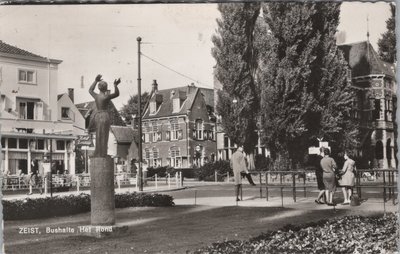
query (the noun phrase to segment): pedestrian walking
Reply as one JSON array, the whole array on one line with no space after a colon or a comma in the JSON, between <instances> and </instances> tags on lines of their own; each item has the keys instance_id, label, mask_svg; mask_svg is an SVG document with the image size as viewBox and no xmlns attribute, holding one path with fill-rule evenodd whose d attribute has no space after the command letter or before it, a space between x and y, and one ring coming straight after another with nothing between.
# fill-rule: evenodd
<instances>
[{"instance_id":1,"label":"pedestrian walking","mask_svg":"<svg viewBox=\"0 0 400 254\"><path fill-rule=\"evenodd\" d=\"M317 155L317 160L315 173L316 175L317 185L319 192L319 193L316 200L314 201L318 204L322 204L326 203L325 188L325 186L323 180L323 170L321 165L321 161L323 157L324 159L324 148L322 147L320 147L320 153L321 154Z\"/></svg>"},{"instance_id":2,"label":"pedestrian walking","mask_svg":"<svg viewBox=\"0 0 400 254\"><path fill-rule=\"evenodd\" d=\"M321 166L323 170L323 182L325 186L325 193L328 205L333 206L333 195L336 189L336 184L335 171L337 167L336 163L334 159L330 157L330 151L328 148L324 148L324 156L321 160Z\"/></svg>"},{"instance_id":3,"label":"pedestrian walking","mask_svg":"<svg viewBox=\"0 0 400 254\"><path fill-rule=\"evenodd\" d=\"M239 197L240 187L241 189L242 180L241 173L243 172L247 172L247 167L244 154L243 153L243 146L241 144L232 156L230 161L230 165L233 171L234 175L235 189L236 201L240 201Z\"/></svg>"},{"instance_id":4,"label":"pedestrian walking","mask_svg":"<svg viewBox=\"0 0 400 254\"><path fill-rule=\"evenodd\" d=\"M256 186L256 185L253 180L250 173L249 172L250 166L251 166L249 162L249 158L248 157L250 156L245 155L246 168L246 172L241 172L242 179L244 177L246 177L248 181L252 186ZM253 163L253 168L251 169L254 169L254 165Z\"/></svg>"},{"instance_id":5,"label":"pedestrian walking","mask_svg":"<svg viewBox=\"0 0 400 254\"><path fill-rule=\"evenodd\" d=\"M352 158L353 156L351 152L347 151L346 151L344 155L345 163L344 163L342 171L340 172L341 178L338 182L340 187L341 185L344 198L344 203L343 201L342 205L349 205L350 203L351 198L355 181L355 162Z\"/></svg>"}]
</instances>

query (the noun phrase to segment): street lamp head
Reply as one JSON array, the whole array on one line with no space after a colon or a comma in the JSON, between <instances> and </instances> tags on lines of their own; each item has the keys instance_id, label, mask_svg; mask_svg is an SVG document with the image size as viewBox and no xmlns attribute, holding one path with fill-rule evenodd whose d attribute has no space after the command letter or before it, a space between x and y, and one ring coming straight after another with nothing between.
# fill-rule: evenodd
<instances>
[{"instance_id":1,"label":"street lamp head","mask_svg":"<svg viewBox=\"0 0 400 254\"><path fill-rule=\"evenodd\" d=\"M137 41L140 42L142 38L141 37L137 37Z\"/></svg>"},{"instance_id":2,"label":"street lamp head","mask_svg":"<svg viewBox=\"0 0 400 254\"><path fill-rule=\"evenodd\" d=\"M233 99L232 101L235 105L238 101L237 99Z\"/></svg>"}]
</instances>

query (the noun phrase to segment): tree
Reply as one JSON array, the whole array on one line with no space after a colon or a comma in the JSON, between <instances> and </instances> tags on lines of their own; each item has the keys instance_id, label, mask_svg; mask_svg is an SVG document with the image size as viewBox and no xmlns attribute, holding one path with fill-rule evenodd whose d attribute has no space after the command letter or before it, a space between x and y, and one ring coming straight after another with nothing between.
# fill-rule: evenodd
<instances>
[{"instance_id":1,"label":"tree","mask_svg":"<svg viewBox=\"0 0 400 254\"><path fill-rule=\"evenodd\" d=\"M396 8L394 4L390 3L391 16L386 22L387 31L386 32L382 34L382 38L378 40L378 48L379 54L382 59L383 60L390 63L394 63L396 60L396 40L395 25L395 21L396 17L395 16Z\"/></svg>"},{"instance_id":2,"label":"tree","mask_svg":"<svg viewBox=\"0 0 400 254\"><path fill-rule=\"evenodd\" d=\"M267 24L268 30L262 33L265 41L259 50L261 55L259 75L261 95L261 112L263 112L263 125L264 141L268 146L275 161L279 162L281 167L290 168L302 162L308 147L315 142L317 137L324 137L325 141L334 142L336 147L346 147L356 144L357 129L350 117L353 95L346 79L347 68L345 60L336 45L335 35L338 23L340 3L264 3L263 8L264 20Z\"/></svg>"},{"instance_id":3,"label":"tree","mask_svg":"<svg viewBox=\"0 0 400 254\"><path fill-rule=\"evenodd\" d=\"M329 141L334 153L348 149L355 149L359 144L359 130L357 120L352 117L353 105L356 98L356 94L347 77L348 70L347 63L342 53L338 48L335 39L340 13L340 3L318 3L316 6L318 14L315 19L315 29L319 31L321 35L318 53L312 72L315 86L314 95L316 102L312 115L317 117L309 119L309 134L310 140L315 140L322 137L327 141Z\"/></svg>"},{"instance_id":4,"label":"tree","mask_svg":"<svg viewBox=\"0 0 400 254\"><path fill-rule=\"evenodd\" d=\"M134 115L138 116L138 106L137 108L138 102L138 94L131 96L128 101L127 104L124 104L120 112L121 116L122 116L127 124L129 124L133 118L131 117ZM142 115L144 113L143 111L146 104L149 99L150 95L148 92L146 92L142 94L141 99L141 111Z\"/></svg>"},{"instance_id":5,"label":"tree","mask_svg":"<svg viewBox=\"0 0 400 254\"><path fill-rule=\"evenodd\" d=\"M301 156L301 141L307 131L305 118L315 101L309 85L311 81L311 70L310 66L316 58L316 51L320 35L313 30L313 16L316 11L313 3L265 3L263 7L264 20L268 25L269 30L264 33L269 43L259 50L262 55L260 65L259 79L261 83L261 110L263 118L264 141L271 151L272 158L279 163L279 167L287 168L299 161Z\"/></svg>"},{"instance_id":6,"label":"tree","mask_svg":"<svg viewBox=\"0 0 400 254\"><path fill-rule=\"evenodd\" d=\"M256 123L256 117L259 110L259 102L256 89L255 74L257 67L257 59L255 58L254 43L254 29L257 18L260 12L260 3L247 3L223 3L218 5L218 9L221 13L221 19L217 20L218 25L217 34L212 37L213 45L212 54L217 61L215 72L216 78L222 85L222 90L218 93L219 101L216 108L217 112L222 118L222 125L226 133L232 142L244 145L244 149L246 153L252 153L257 142Z\"/></svg>"}]
</instances>

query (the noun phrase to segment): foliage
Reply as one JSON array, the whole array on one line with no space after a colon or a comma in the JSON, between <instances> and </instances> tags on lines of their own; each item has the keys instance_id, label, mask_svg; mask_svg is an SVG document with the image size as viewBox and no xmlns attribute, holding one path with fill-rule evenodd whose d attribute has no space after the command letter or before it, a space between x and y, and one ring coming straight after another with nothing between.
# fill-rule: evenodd
<instances>
[{"instance_id":1,"label":"foliage","mask_svg":"<svg viewBox=\"0 0 400 254\"><path fill-rule=\"evenodd\" d=\"M219 101L216 109L218 113L222 118L222 125L226 133L233 143L239 144L243 144L246 153L251 153L257 141L256 128L256 117L259 109L259 105L255 81L255 74L257 63L254 57L255 53L253 45L254 41L253 31L260 11L260 3L255 3L248 2L244 3L224 3L218 4L218 9L221 13L221 19L217 20L218 25L217 34L212 37L213 45L212 54L217 62L215 72L217 80L221 83L223 88L219 91L218 96ZM235 98L236 103L232 103Z\"/></svg>"},{"instance_id":2,"label":"foliage","mask_svg":"<svg viewBox=\"0 0 400 254\"><path fill-rule=\"evenodd\" d=\"M85 152L80 148L82 147L76 147L75 152L76 155L75 160L75 169L76 167L75 173L78 174L84 173L85 169Z\"/></svg>"},{"instance_id":3,"label":"foliage","mask_svg":"<svg viewBox=\"0 0 400 254\"><path fill-rule=\"evenodd\" d=\"M263 15L265 24L256 30L261 39L256 39L260 58L258 77L261 97L262 124L265 142L270 150L276 168L287 169L302 163L307 149L316 139L322 137L338 150L357 145L358 131L354 121L350 117L353 94L346 79L347 68L345 60L335 44L335 35L338 23L340 8L340 3L285 3L264 3L263 8Z\"/></svg>"},{"instance_id":4,"label":"foliage","mask_svg":"<svg viewBox=\"0 0 400 254\"><path fill-rule=\"evenodd\" d=\"M233 172L230 166L230 162L225 160L221 160L213 162L209 162L200 167L200 168L196 169L195 174L199 181L211 181L215 180L215 172L217 172L217 178L219 181L224 179L227 175L228 171L230 175L233 175Z\"/></svg>"},{"instance_id":5,"label":"foliage","mask_svg":"<svg viewBox=\"0 0 400 254\"><path fill-rule=\"evenodd\" d=\"M4 220L14 220L35 219L70 215L88 212L90 211L90 195L86 194L79 194L81 195L76 195L49 197L32 199L28 198L21 200L10 200L12 201L2 200ZM158 194L136 193L115 194L115 207L118 208L132 207L147 206L173 206L174 204L172 196Z\"/></svg>"},{"instance_id":6,"label":"foliage","mask_svg":"<svg viewBox=\"0 0 400 254\"><path fill-rule=\"evenodd\" d=\"M396 60L396 37L395 28L396 10L396 6L392 3L390 3L390 6L391 16L386 22L387 31L386 32L382 34L382 39L381 37L378 41L379 54L382 59L383 60L390 63L394 63Z\"/></svg>"},{"instance_id":7,"label":"foliage","mask_svg":"<svg viewBox=\"0 0 400 254\"><path fill-rule=\"evenodd\" d=\"M397 251L397 245L396 241L399 234L397 224L397 220L398 214L390 214L385 217L372 217L350 216L299 226L288 225L281 230L266 233L247 241L242 241L238 240L215 243L208 247L196 251L193 253L298 253L391 253Z\"/></svg>"},{"instance_id":8,"label":"foliage","mask_svg":"<svg viewBox=\"0 0 400 254\"><path fill-rule=\"evenodd\" d=\"M127 103L128 104L124 104L120 112L121 115L124 119L127 124L130 123L133 118L131 117L134 115L138 116L138 106L137 108L138 102L138 95L136 94L132 96L130 96L130 97ZM150 94L148 92L144 92L141 97L141 111L142 115L144 112L144 108L147 102L150 98Z\"/></svg>"}]
</instances>

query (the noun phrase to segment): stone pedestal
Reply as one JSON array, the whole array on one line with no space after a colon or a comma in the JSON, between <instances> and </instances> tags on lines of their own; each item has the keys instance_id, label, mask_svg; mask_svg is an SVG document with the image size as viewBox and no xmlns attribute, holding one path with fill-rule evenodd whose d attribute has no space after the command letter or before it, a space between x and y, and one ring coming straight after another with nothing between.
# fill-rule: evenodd
<instances>
[{"instance_id":1,"label":"stone pedestal","mask_svg":"<svg viewBox=\"0 0 400 254\"><path fill-rule=\"evenodd\" d=\"M90 186L91 190L91 226L110 226L115 224L115 204L114 181L113 159L109 156L104 157L94 157L90 158L90 176L91 182Z\"/></svg>"}]
</instances>

